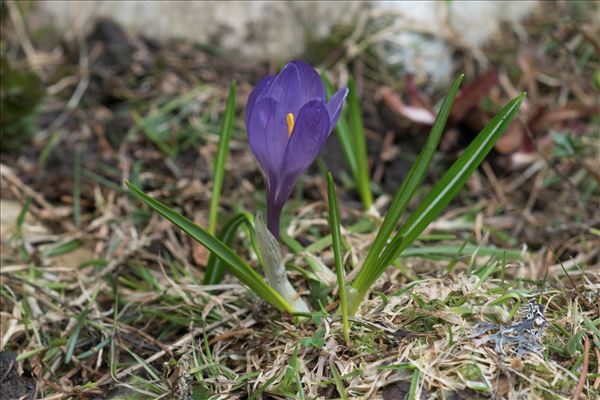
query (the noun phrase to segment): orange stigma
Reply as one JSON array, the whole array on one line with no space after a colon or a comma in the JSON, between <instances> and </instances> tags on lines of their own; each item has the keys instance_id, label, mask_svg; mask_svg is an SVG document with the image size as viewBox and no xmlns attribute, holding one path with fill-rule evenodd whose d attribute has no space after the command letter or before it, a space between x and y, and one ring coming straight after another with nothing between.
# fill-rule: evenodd
<instances>
[{"instance_id":1,"label":"orange stigma","mask_svg":"<svg viewBox=\"0 0 600 400\"><path fill-rule=\"evenodd\" d=\"M292 113L288 113L287 116L288 134L288 138L290 138L294 127L294 116Z\"/></svg>"}]
</instances>

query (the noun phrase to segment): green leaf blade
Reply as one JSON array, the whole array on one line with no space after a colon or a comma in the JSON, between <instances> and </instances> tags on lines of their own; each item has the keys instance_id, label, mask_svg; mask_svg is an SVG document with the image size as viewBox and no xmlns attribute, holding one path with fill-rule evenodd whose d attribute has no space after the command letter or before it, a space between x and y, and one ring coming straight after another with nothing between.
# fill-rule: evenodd
<instances>
[{"instance_id":1,"label":"green leaf blade","mask_svg":"<svg viewBox=\"0 0 600 400\"><path fill-rule=\"evenodd\" d=\"M235 116L236 83L234 81L230 87L222 126L221 126L219 143L214 163L214 168L213 187L209 210L209 217L208 232L214 236L216 229L219 203L225 172L225 167L227 158L229 151L229 144L232 133Z\"/></svg>"},{"instance_id":2,"label":"green leaf blade","mask_svg":"<svg viewBox=\"0 0 600 400\"><path fill-rule=\"evenodd\" d=\"M357 187L362 201L366 209L370 208L373 202L370 187L368 160L366 146L366 139L364 129L364 124L362 116L362 112L356 90L354 80L350 78L349 83L348 101L350 121L349 125L353 141L353 151L356 156L356 165L357 169L355 178Z\"/></svg>"},{"instance_id":3,"label":"green leaf blade","mask_svg":"<svg viewBox=\"0 0 600 400\"><path fill-rule=\"evenodd\" d=\"M81 225L81 203L80 205L81 197L81 148L76 146L74 154L74 161L73 184L73 213L75 226L79 228Z\"/></svg>"},{"instance_id":4,"label":"green leaf blade","mask_svg":"<svg viewBox=\"0 0 600 400\"><path fill-rule=\"evenodd\" d=\"M345 157L352 175L356 184L357 164L357 159L354 153L351 132L345 117L346 112L342 112L338 120L335 131ZM333 95L334 91L332 86L328 79L324 78L323 80L326 88L327 94L329 97Z\"/></svg>"},{"instance_id":5,"label":"green leaf blade","mask_svg":"<svg viewBox=\"0 0 600 400\"><path fill-rule=\"evenodd\" d=\"M437 115L434 123L428 136L427 142L414 163L411 167L407 175L392 201L382 224L362 266L354 282L358 286L365 286L366 282L372 280L368 276L385 247L388 240L406 209L414 194L423 180L436 150L452 108L457 93L463 79L464 75L460 75L454 82Z\"/></svg>"},{"instance_id":6,"label":"green leaf blade","mask_svg":"<svg viewBox=\"0 0 600 400\"><path fill-rule=\"evenodd\" d=\"M511 101L490 121L455 162L435 185L413 213L409 217L406 222L398 231L392 241L394 245L387 246L381 257L367 268L363 265L352 286L358 291L360 300L364 297L373 283L386 270L389 263L393 260L416 239L453 199L471 175L482 162L515 117L526 94L522 94Z\"/></svg>"},{"instance_id":7,"label":"green leaf blade","mask_svg":"<svg viewBox=\"0 0 600 400\"><path fill-rule=\"evenodd\" d=\"M230 247L238 230L244 223L251 227L253 219L250 214L243 212L235 215L226 222L219 233L218 238L220 240L226 245ZM211 253L208 260L203 283L205 285L214 285L220 283L224 275L224 265L222 260L213 253Z\"/></svg>"},{"instance_id":8,"label":"green leaf blade","mask_svg":"<svg viewBox=\"0 0 600 400\"><path fill-rule=\"evenodd\" d=\"M335 131L354 181L355 186L358 192L365 209L369 209L373 202L370 184L369 170L365 135L361 109L359 100L356 94L355 87L352 79L348 82L349 90L347 100L347 110L343 111L338 120ZM335 92L330 82L325 77L323 79L329 97Z\"/></svg>"},{"instance_id":9,"label":"green leaf blade","mask_svg":"<svg viewBox=\"0 0 600 400\"><path fill-rule=\"evenodd\" d=\"M337 278L338 282L339 293L342 316L344 335L346 343L350 343L349 331L348 312L344 274L342 254L342 244L340 226L340 221L339 210L335 190L335 186L331 172L329 172L327 176L327 187L329 211L329 223L331 231Z\"/></svg>"},{"instance_id":10,"label":"green leaf blade","mask_svg":"<svg viewBox=\"0 0 600 400\"><path fill-rule=\"evenodd\" d=\"M294 313L295 309L267 284L265 280L228 247L222 242L194 223L177 212L171 209L162 203L146 194L130 182L124 181L133 195L146 204L155 211L167 219L209 250L222 260L231 273L256 294L275 307L279 310Z\"/></svg>"},{"instance_id":11,"label":"green leaf blade","mask_svg":"<svg viewBox=\"0 0 600 400\"><path fill-rule=\"evenodd\" d=\"M479 166L515 117L526 94L522 94L511 101L490 121L438 182L415 211L411 215L400 231L404 232L407 242L406 246L414 241L417 237L441 212L450 202L464 185L471 175Z\"/></svg>"}]
</instances>

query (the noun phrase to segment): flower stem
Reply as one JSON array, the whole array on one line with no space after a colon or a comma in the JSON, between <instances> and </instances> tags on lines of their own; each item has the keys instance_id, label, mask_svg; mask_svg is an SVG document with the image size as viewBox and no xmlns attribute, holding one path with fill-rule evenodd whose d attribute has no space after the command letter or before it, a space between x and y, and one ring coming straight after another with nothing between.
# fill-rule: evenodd
<instances>
[{"instance_id":1,"label":"flower stem","mask_svg":"<svg viewBox=\"0 0 600 400\"><path fill-rule=\"evenodd\" d=\"M267 207L268 208L267 213L267 225L268 229L277 241L280 239L280 219L282 211L282 207L278 206L274 204L272 204Z\"/></svg>"}]
</instances>

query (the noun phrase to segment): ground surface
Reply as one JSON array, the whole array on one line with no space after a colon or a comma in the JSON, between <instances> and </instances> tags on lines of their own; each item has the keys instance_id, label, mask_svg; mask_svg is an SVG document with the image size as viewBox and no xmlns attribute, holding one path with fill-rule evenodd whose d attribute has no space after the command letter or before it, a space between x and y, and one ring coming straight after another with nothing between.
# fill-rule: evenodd
<instances>
[{"instance_id":1,"label":"ground surface","mask_svg":"<svg viewBox=\"0 0 600 400\"><path fill-rule=\"evenodd\" d=\"M427 111L445 95L429 89L425 80L414 82L399 71L386 71L377 60L379 41L356 55L348 42L319 43L327 57L319 60L336 84L349 73L355 76L362 99L376 207L365 214L351 182L343 156L334 138L299 186L284 213L289 274L317 312L300 325L255 297L229 275L217 286L201 285L208 252L128 195L122 181L128 179L202 225L206 224L220 120L231 79L238 81L237 117L224 182L220 222L235 210L264 211L264 181L246 142L243 120L244 102L257 79L275 66L244 66L213 48L185 42L158 43L149 38L131 38L109 21L100 22L89 36L53 37L51 32L38 33L9 11L2 25L3 93L13 94L11 103L3 96L1 292L1 398L265 398L465 399L482 398L597 398L600 388L600 248L598 99L600 46L592 5L556 3L517 27L510 27L480 55L456 46L456 70L466 72L468 85L453 113L432 170L417 196L418 200L501 105L524 89L529 93L519 118L451 206L383 275L353 321L350 346L343 341L336 300L323 171L335 171L347 246L347 275L358 268L382 215L429 131L399 101ZM482 320L505 326L528 319L518 311L532 298L545 306L541 350L517 356L515 345L497 349L476 329ZM234 243L241 257L258 266L244 233Z\"/></svg>"}]
</instances>

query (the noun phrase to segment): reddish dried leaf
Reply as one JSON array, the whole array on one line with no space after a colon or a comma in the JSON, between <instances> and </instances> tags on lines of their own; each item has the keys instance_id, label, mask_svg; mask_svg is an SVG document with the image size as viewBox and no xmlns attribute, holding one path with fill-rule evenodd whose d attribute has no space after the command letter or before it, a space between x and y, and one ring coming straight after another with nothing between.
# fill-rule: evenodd
<instances>
[{"instance_id":1,"label":"reddish dried leaf","mask_svg":"<svg viewBox=\"0 0 600 400\"><path fill-rule=\"evenodd\" d=\"M407 92L409 101L409 105L428 109L430 111L433 113L434 111L430 101L426 98L416 85L413 75L407 74L405 79Z\"/></svg>"},{"instance_id":2,"label":"reddish dried leaf","mask_svg":"<svg viewBox=\"0 0 600 400\"><path fill-rule=\"evenodd\" d=\"M457 95L451 114L452 120L456 123L462 121L469 111L477 106L483 97L487 95L492 88L498 85L499 81L497 70L491 69L479 77L472 83L464 87Z\"/></svg>"},{"instance_id":3,"label":"reddish dried leaf","mask_svg":"<svg viewBox=\"0 0 600 400\"><path fill-rule=\"evenodd\" d=\"M425 125L432 125L435 119L435 114L426 108L410 106L403 103L399 96L394 93L390 88L384 87L380 91L384 104L393 112L400 117L409 119L410 121Z\"/></svg>"},{"instance_id":4,"label":"reddish dried leaf","mask_svg":"<svg viewBox=\"0 0 600 400\"><path fill-rule=\"evenodd\" d=\"M596 106L587 106L580 104L568 104L563 107L547 112L540 118L539 125L542 127L549 127L565 121L588 117L600 113L600 108Z\"/></svg>"},{"instance_id":5,"label":"reddish dried leaf","mask_svg":"<svg viewBox=\"0 0 600 400\"><path fill-rule=\"evenodd\" d=\"M521 149L525 135L524 129L519 121L514 121L496 143L495 148L499 153L504 154L509 154Z\"/></svg>"}]
</instances>

